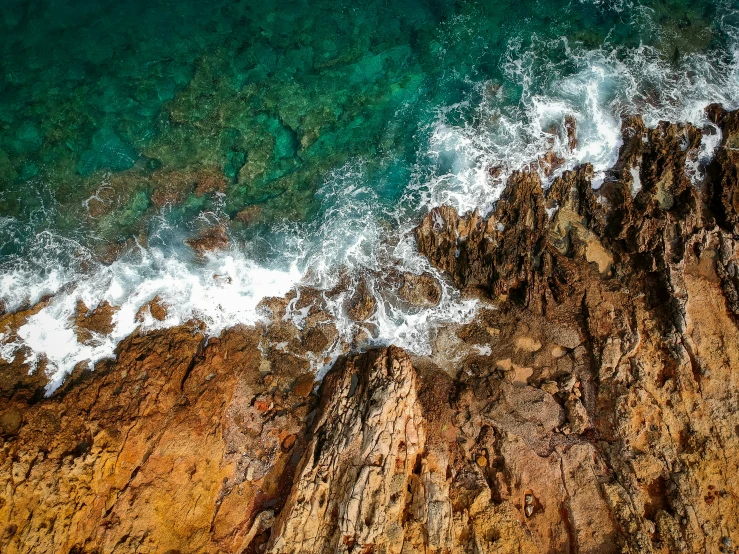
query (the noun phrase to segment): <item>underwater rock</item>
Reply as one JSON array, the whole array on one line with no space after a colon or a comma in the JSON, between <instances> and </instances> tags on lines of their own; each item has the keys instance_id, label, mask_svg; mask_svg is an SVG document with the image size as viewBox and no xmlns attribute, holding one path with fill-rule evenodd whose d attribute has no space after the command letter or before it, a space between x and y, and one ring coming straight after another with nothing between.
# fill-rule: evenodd
<instances>
[{"instance_id":1,"label":"underwater rock","mask_svg":"<svg viewBox=\"0 0 739 554\"><path fill-rule=\"evenodd\" d=\"M193 249L200 258L210 251L223 249L228 246L230 239L225 225L216 225L216 226L204 228L200 232L196 238L186 240L185 243Z\"/></svg>"},{"instance_id":2,"label":"underwater rock","mask_svg":"<svg viewBox=\"0 0 739 554\"><path fill-rule=\"evenodd\" d=\"M262 207L255 205L253 206L249 206L239 211L234 218L233 220L246 226L251 225L257 222L260 218L262 214Z\"/></svg>"},{"instance_id":3,"label":"underwater rock","mask_svg":"<svg viewBox=\"0 0 739 554\"><path fill-rule=\"evenodd\" d=\"M152 204L160 209L166 205L177 205L182 203L190 193L194 193L197 197L216 192L225 192L227 184L225 177L218 169L207 167L190 172L174 170L170 171L157 171L151 176L153 190L151 197Z\"/></svg>"}]
</instances>

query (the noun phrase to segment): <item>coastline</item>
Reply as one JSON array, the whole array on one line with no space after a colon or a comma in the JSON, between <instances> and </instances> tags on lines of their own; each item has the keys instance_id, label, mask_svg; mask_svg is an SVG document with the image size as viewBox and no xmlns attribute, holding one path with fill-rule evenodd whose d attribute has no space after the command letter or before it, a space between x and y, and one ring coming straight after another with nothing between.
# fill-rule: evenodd
<instances>
[{"instance_id":1,"label":"coastline","mask_svg":"<svg viewBox=\"0 0 739 554\"><path fill-rule=\"evenodd\" d=\"M739 365L739 114L711 105L706 114L722 131L721 142L697 187L690 170L700 154L702 131L689 124L661 124L649 130L637 116L624 120L618 161L597 190L592 189L593 170L586 165L564 173L545 191L536 172L514 172L492 214L458 214L450 207L435 208L414 231L419 250L466 297L478 299L479 307L471 321L438 329L430 356L411 356L396 347L371 347L372 330L361 325L377 307L370 290L360 285L350 296L339 286L333 293L359 325L353 338L342 337L325 306L333 292L308 288L261 302L271 322L227 329L219 337L207 338L198 322L129 336L117 346L115 360L101 360L92 372L81 364L48 399L42 367L30 376L19 358L12 365L0 360L2 451L1 549L5 552L549 552L730 552L738 540L739 402L734 369ZM441 282L386 270L383 275L388 287L416 306L439 301ZM78 328L110 324L105 309L84 307ZM3 324L18 326L37 307L3 317ZM321 383L315 380L313 361L332 367ZM302 315L300 321L286 317L288 306Z\"/></svg>"}]
</instances>

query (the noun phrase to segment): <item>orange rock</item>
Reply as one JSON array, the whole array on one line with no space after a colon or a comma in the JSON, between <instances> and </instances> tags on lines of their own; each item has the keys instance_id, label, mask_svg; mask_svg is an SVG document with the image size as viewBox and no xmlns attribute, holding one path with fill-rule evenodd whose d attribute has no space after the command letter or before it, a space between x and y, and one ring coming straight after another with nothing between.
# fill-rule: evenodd
<instances>
[{"instance_id":1,"label":"orange rock","mask_svg":"<svg viewBox=\"0 0 739 554\"><path fill-rule=\"evenodd\" d=\"M166 306L162 303L161 299L157 294L157 296L138 310L135 317L136 321L143 321L145 312L149 311L153 318L159 321L162 321L166 319L168 311Z\"/></svg>"},{"instance_id":2,"label":"orange rock","mask_svg":"<svg viewBox=\"0 0 739 554\"><path fill-rule=\"evenodd\" d=\"M282 442L282 446L285 450L289 450L294 444L297 438L295 434L289 434Z\"/></svg>"},{"instance_id":3,"label":"orange rock","mask_svg":"<svg viewBox=\"0 0 739 554\"><path fill-rule=\"evenodd\" d=\"M82 343L89 343L93 337L93 333L108 335L114 330L113 317L115 313L120 308L111 306L107 301L103 301L93 310L89 310L82 300L79 300L77 304L77 314L75 320L76 329L78 341Z\"/></svg>"},{"instance_id":4,"label":"orange rock","mask_svg":"<svg viewBox=\"0 0 739 554\"><path fill-rule=\"evenodd\" d=\"M297 378L294 383L292 387L292 392L298 396L302 397L306 397L310 395L312 391L314 386L315 376L311 373L304 373Z\"/></svg>"}]
</instances>

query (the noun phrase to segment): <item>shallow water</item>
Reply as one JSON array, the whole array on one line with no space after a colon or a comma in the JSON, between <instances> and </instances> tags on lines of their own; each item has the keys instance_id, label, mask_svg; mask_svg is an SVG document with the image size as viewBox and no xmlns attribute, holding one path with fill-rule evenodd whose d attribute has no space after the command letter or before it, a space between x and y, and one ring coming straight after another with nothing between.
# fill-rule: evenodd
<instances>
[{"instance_id":1,"label":"shallow water","mask_svg":"<svg viewBox=\"0 0 739 554\"><path fill-rule=\"evenodd\" d=\"M739 106L739 3L728 1L424 1L342 2L324 0L274 2L178 1L5 0L0 15L0 296L10 310L37 301L43 294L56 294L50 306L34 316L13 341L0 336L0 354L8 360L29 345L33 364L45 356L56 383L78 362L112 355L116 342L134 330L136 310L158 293L172 308L166 322L147 321L145 327L171 326L197 316L214 334L230 324L257 321L256 305L265 295L282 295L300 281L329 287L344 267L354 276L394 264L416 271L429 269L415 251L409 231L432 206L447 202L462 210L491 208L508 174L551 148L567 159L565 168L588 161L602 172L616 159L621 114L642 112L649 125L666 118L704 124L702 110L710 101ZM429 347L429 333L438 325L468 317L475 306L446 289L440 308L410 311L382 301L375 317L377 343L393 342L423 354ZM118 307L115 332L91 345L78 345L70 321L79 298L92 307L105 299ZM227 224L232 246L201 261L183 241L214 224ZM569 152L562 129L567 114L577 120L579 147ZM333 309L349 334L351 329L338 303ZM494 179L489 168L501 167Z\"/></svg>"}]
</instances>

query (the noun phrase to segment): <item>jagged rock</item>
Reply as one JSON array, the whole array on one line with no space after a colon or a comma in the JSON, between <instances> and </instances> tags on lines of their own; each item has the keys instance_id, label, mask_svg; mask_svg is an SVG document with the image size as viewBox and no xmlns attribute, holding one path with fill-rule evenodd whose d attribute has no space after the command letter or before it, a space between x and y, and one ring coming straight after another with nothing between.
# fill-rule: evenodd
<instances>
[{"instance_id":1,"label":"jagged rock","mask_svg":"<svg viewBox=\"0 0 739 554\"><path fill-rule=\"evenodd\" d=\"M153 299L138 310L135 317L136 321L143 321L146 312L148 311L153 318L158 321L163 321L166 319L168 311L166 304L162 302L161 298L157 295Z\"/></svg>"},{"instance_id":2,"label":"jagged rock","mask_svg":"<svg viewBox=\"0 0 739 554\"><path fill-rule=\"evenodd\" d=\"M441 300L442 292L442 288L437 278L427 272L418 275L406 272L401 274L400 279L401 283L398 289L398 296L403 300L415 306L424 307L437 306Z\"/></svg>"},{"instance_id":3,"label":"jagged rock","mask_svg":"<svg viewBox=\"0 0 739 554\"><path fill-rule=\"evenodd\" d=\"M735 235L739 235L739 150L739 116L736 111L728 112L718 105L711 105L707 110L709 118L721 129L722 135L721 144L707 170L710 177L708 181L708 203L718 222L721 226Z\"/></svg>"},{"instance_id":4,"label":"jagged rock","mask_svg":"<svg viewBox=\"0 0 739 554\"><path fill-rule=\"evenodd\" d=\"M351 319L358 322L368 320L372 315L376 308L376 301L365 279L361 279L357 285L353 294L349 299L347 303L347 313Z\"/></svg>"},{"instance_id":5,"label":"jagged rock","mask_svg":"<svg viewBox=\"0 0 739 554\"><path fill-rule=\"evenodd\" d=\"M545 194L537 189L522 204L531 224L526 230L520 224L516 236L507 236L506 215L516 208L510 207L525 176L514 175L495 211L484 221L475 214L460 217L451 210L432 212L416 231L420 248L435 266L449 273L460 287L484 287L501 305L493 325L509 334L524 314L538 315L543 321L527 320L527 325L581 327L575 340L564 349L544 350L527 360L523 351L515 354L507 340L491 344L491 357L512 356L511 366L533 363L533 379L562 399L568 422L562 429L566 436L601 437L593 453L613 470L589 495L601 503L604 516L611 518L630 535L614 534L607 544L631 552L703 551L724 549L715 530L725 525L737 533L737 519L717 514L707 501L717 486L734 492L738 484L719 459L734 458L739 443L733 430L739 422L735 395L720 384L729 376L737 355L737 269L735 188L738 161L730 147L739 127L737 116L711 106L708 114L723 131L722 143L707 170L704 188L693 187L686 162L697 159L701 131L688 124L662 124L648 130L638 116L624 121L620 158L599 191L591 189L592 170L587 166L562 174ZM582 533L584 522L568 518L579 549L587 551ZM537 204L555 207L549 224L539 224ZM604 535L587 537L594 551L605 551ZM462 237L459 228L470 223L477 232ZM570 515L575 490L567 485ZM527 445L543 453L541 439ZM543 504L552 494L536 492ZM707 414L718 409L720 422ZM500 415L494 419L498 426L506 420ZM559 380L559 392L548 383ZM723 437L719 443L712 438L716 432ZM501 234L484 231L495 227Z\"/></svg>"},{"instance_id":6,"label":"jagged rock","mask_svg":"<svg viewBox=\"0 0 739 554\"><path fill-rule=\"evenodd\" d=\"M78 300L76 310L75 324L78 341L82 343L88 344L93 340L94 334L107 335L113 331L114 327L113 318L118 308L112 306L106 301L102 302L94 310L89 310L82 300Z\"/></svg>"},{"instance_id":7,"label":"jagged rock","mask_svg":"<svg viewBox=\"0 0 739 554\"><path fill-rule=\"evenodd\" d=\"M531 254L541 250L542 237L546 227L547 217L543 202L543 193L538 176L531 172L518 172L513 175L499 202L499 208L495 215L483 221L477 212L460 217L453 208L446 206L433 209L415 231L418 248L438 268L449 273L459 288L482 287L493 296L527 294L532 269L537 262Z\"/></svg>"},{"instance_id":8,"label":"jagged rock","mask_svg":"<svg viewBox=\"0 0 739 554\"><path fill-rule=\"evenodd\" d=\"M23 401L33 401L43 396L43 391L49 380L45 373L45 360L42 360L34 372L26 363L26 356L31 353L27 351L19 351L10 362L0 357L0 401L15 399ZM49 305L52 297L44 297L32 307L23 308L15 312L7 313L0 318L0 345L14 342L18 339L17 332L30 318Z\"/></svg>"},{"instance_id":9,"label":"jagged rock","mask_svg":"<svg viewBox=\"0 0 739 554\"><path fill-rule=\"evenodd\" d=\"M371 546L386 551L401 551L403 543L403 518L407 503L408 485L417 457L424 448L425 440L420 406L417 401L415 373L407 357L400 350L390 349L359 360L347 359L343 366L325 377L320 405L311 441L299 465L296 480L285 507L276 522L275 537L268 546L268 552L290 553L362 551Z\"/></svg>"},{"instance_id":10,"label":"jagged rock","mask_svg":"<svg viewBox=\"0 0 739 554\"><path fill-rule=\"evenodd\" d=\"M565 121L564 125L566 133L567 139L567 144L570 151L572 151L576 149L578 145L576 119L571 115L565 116Z\"/></svg>"}]
</instances>

